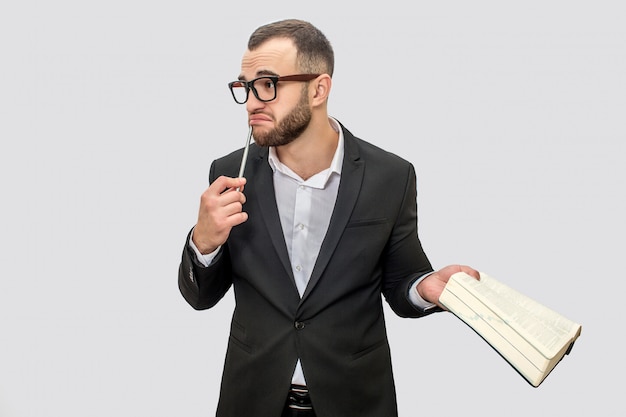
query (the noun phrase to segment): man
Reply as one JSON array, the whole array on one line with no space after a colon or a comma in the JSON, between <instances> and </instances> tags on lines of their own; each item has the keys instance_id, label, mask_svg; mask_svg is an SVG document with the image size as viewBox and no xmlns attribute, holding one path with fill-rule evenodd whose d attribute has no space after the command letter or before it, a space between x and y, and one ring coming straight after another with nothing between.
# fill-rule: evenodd
<instances>
[{"instance_id":1,"label":"man","mask_svg":"<svg viewBox=\"0 0 626 417\"><path fill-rule=\"evenodd\" d=\"M395 313L403 317L420 317L442 309L437 300L450 275L462 270L478 278L478 272L468 266L452 265L435 272L423 251L417 233L416 177L412 164L355 137L326 111L334 65L333 49L324 35L309 23L297 20L285 20L262 26L252 34L242 60L240 78L228 85L237 103L245 103L255 143L250 146L243 178L238 177L243 149L212 162L209 187L202 195L197 223L188 236L179 271L179 287L186 301L197 310L213 307L232 286L236 300L224 368L217 416L239 417L315 416L320 417L389 417L398 415L390 354L383 315L382 294Z\"/></svg>"}]
</instances>

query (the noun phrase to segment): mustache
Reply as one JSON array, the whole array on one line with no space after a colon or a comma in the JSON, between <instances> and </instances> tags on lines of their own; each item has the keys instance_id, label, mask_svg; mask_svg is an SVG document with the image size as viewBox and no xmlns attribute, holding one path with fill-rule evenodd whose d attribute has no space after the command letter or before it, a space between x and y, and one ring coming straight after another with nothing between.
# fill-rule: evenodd
<instances>
[{"instance_id":1,"label":"mustache","mask_svg":"<svg viewBox=\"0 0 626 417\"><path fill-rule=\"evenodd\" d=\"M273 117L270 113L260 110L256 111L254 111L249 113L249 116L259 115L263 115L269 117L273 119Z\"/></svg>"}]
</instances>

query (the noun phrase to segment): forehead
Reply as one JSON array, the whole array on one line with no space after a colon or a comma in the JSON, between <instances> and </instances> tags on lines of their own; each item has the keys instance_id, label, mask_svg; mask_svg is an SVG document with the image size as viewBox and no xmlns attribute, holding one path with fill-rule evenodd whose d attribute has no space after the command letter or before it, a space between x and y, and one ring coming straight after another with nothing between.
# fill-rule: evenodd
<instances>
[{"instance_id":1,"label":"forehead","mask_svg":"<svg viewBox=\"0 0 626 417\"><path fill-rule=\"evenodd\" d=\"M245 79L251 79L257 76L265 74L290 75L296 72L297 68L296 63L297 55L297 51L295 46L291 40L286 38L275 38L267 41L262 44L253 51L246 50L242 58L241 71L241 77Z\"/></svg>"}]
</instances>

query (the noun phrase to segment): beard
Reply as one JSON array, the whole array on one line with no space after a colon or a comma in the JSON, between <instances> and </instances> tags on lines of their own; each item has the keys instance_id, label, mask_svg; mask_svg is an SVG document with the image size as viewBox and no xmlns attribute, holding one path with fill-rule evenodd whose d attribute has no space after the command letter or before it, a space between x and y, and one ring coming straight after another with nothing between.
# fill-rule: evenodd
<instances>
[{"instance_id":1,"label":"beard","mask_svg":"<svg viewBox=\"0 0 626 417\"><path fill-rule=\"evenodd\" d=\"M254 141L257 145L265 147L286 145L292 142L304 132L308 126L312 117L312 113L308 101L307 95L303 92L295 108L280 121L276 127L268 131L253 132Z\"/></svg>"}]
</instances>

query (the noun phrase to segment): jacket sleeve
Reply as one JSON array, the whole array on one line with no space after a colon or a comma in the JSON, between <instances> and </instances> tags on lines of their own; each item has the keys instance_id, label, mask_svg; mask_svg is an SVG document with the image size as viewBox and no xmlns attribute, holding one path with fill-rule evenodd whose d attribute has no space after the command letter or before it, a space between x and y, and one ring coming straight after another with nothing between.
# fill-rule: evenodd
<instances>
[{"instance_id":1,"label":"jacket sleeve","mask_svg":"<svg viewBox=\"0 0 626 417\"><path fill-rule=\"evenodd\" d=\"M190 231L186 239L179 268L178 277L178 283L179 289L184 298L193 308L198 310L211 308L220 301L232 285L231 267L227 244L223 245L220 251L208 267L198 261L196 253L189 244L192 231ZM208 180L211 184L218 175L216 165L216 161L213 161L210 167Z\"/></svg>"},{"instance_id":2,"label":"jacket sleeve","mask_svg":"<svg viewBox=\"0 0 626 417\"><path fill-rule=\"evenodd\" d=\"M382 290L387 301L394 312L400 317L420 317L441 310L437 308L422 309L413 304L409 297L409 292L412 284L423 275L434 271L423 249L418 236L417 219L417 200L416 175L413 167L411 163L407 171L404 194L386 251L385 270Z\"/></svg>"},{"instance_id":3,"label":"jacket sleeve","mask_svg":"<svg viewBox=\"0 0 626 417\"><path fill-rule=\"evenodd\" d=\"M204 266L198 261L195 253L189 244L190 232L187 238L179 267L178 278L178 283L179 289L183 297L194 309L199 310L211 308L221 300L232 284L231 273L227 247L224 245L218 254L209 266Z\"/></svg>"}]
</instances>

